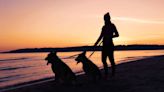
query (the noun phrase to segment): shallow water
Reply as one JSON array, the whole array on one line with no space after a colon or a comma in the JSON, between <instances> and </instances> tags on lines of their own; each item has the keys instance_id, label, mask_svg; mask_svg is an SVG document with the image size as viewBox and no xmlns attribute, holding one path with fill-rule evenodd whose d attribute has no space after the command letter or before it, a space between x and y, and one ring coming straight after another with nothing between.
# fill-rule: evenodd
<instances>
[{"instance_id":1,"label":"shallow water","mask_svg":"<svg viewBox=\"0 0 164 92\"><path fill-rule=\"evenodd\" d=\"M51 70L50 65L48 66L46 65L47 61L44 60L48 53L8 53L6 54L0 54L0 88L17 84L35 80L46 78L49 78L55 75L53 73ZM164 55L164 50L145 50L140 51L115 51L115 60L117 64L124 63L130 61L135 60L146 57L146 56L163 55ZM63 60L75 73L82 71L81 67L81 63L77 65L75 60L73 59L63 59ZM99 52L95 52L91 58L90 58L93 62L94 63L100 67L102 67L101 58L101 53ZM82 53L80 52L61 52L57 55L61 58L67 57L75 54ZM89 56L91 53L92 52L87 52L87 56Z\"/></svg>"}]
</instances>

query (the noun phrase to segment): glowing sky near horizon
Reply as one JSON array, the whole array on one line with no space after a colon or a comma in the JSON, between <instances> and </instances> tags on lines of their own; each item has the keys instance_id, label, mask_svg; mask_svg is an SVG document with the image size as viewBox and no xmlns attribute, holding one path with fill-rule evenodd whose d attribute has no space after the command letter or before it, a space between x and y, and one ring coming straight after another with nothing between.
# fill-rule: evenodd
<instances>
[{"instance_id":1,"label":"glowing sky near horizon","mask_svg":"<svg viewBox=\"0 0 164 92\"><path fill-rule=\"evenodd\" d=\"M85 45L92 45L97 39L101 31L101 29L104 23L103 20L103 16L106 12L110 12L112 21L116 26L119 32L120 37L115 39L114 41L116 45L119 44L164 44L164 0L0 0L0 39L1 43L0 47L0 51L22 48L56 47L78 46Z\"/></svg>"}]
</instances>

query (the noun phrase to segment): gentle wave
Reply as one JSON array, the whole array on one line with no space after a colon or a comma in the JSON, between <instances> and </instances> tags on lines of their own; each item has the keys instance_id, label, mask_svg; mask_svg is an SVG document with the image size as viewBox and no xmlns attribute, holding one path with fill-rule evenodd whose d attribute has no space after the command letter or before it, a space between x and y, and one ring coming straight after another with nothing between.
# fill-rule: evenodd
<instances>
[{"instance_id":1,"label":"gentle wave","mask_svg":"<svg viewBox=\"0 0 164 92\"><path fill-rule=\"evenodd\" d=\"M9 61L18 60L22 60L29 59L29 57L24 57L20 58L16 58L6 59L1 59L0 61Z\"/></svg>"},{"instance_id":2,"label":"gentle wave","mask_svg":"<svg viewBox=\"0 0 164 92\"><path fill-rule=\"evenodd\" d=\"M19 75L12 75L14 76L9 76L0 78L0 82L10 81L11 80L16 79L21 76Z\"/></svg>"},{"instance_id":3,"label":"gentle wave","mask_svg":"<svg viewBox=\"0 0 164 92\"><path fill-rule=\"evenodd\" d=\"M12 67L14 68L10 67L2 67L1 66L0 71L6 71L11 70L15 70L23 68L28 68L32 66L27 66L29 67Z\"/></svg>"}]
</instances>

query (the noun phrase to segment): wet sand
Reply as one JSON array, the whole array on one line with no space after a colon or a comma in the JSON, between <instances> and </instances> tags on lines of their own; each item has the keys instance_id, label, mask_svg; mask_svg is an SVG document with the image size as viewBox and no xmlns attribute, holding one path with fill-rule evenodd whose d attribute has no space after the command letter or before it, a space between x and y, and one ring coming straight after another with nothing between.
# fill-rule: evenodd
<instances>
[{"instance_id":1,"label":"wet sand","mask_svg":"<svg viewBox=\"0 0 164 92\"><path fill-rule=\"evenodd\" d=\"M116 77L109 77L109 79L108 80L102 79L101 81L94 83L88 81L85 75L81 75L77 76L77 85L73 86L60 85L56 84L55 83L52 79L52 81L48 81L43 83L39 83L23 87L6 91L4 92L164 92L164 55L162 56L160 56L148 57L144 59L133 61L126 63L124 63L117 65ZM103 69L102 72L103 74Z\"/></svg>"}]
</instances>

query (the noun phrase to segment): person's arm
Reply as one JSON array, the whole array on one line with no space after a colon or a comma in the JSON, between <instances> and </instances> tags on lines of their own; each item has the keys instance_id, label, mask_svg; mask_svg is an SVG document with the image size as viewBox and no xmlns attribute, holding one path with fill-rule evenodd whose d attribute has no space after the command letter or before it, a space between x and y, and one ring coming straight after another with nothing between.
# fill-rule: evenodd
<instances>
[{"instance_id":1,"label":"person's arm","mask_svg":"<svg viewBox=\"0 0 164 92\"><path fill-rule=\"evenodd\" d=\"M99 43L103 36L103 28L102 31L98 39L94 45L95 46Z\"/></svg>"},{"instance_id":2,"label":"person's arm","mask_svg":"<svg viewBox=\"0 0 164 92\"><path fill-rule=\"evenodd\" d=\"M114 32L113 33L113 38L118 37L119 37L119 33L118 33L117 29L113 23Z\"/></svg>"}]
</instances>

